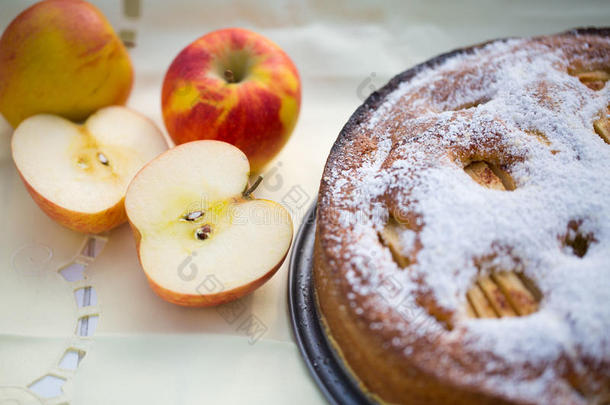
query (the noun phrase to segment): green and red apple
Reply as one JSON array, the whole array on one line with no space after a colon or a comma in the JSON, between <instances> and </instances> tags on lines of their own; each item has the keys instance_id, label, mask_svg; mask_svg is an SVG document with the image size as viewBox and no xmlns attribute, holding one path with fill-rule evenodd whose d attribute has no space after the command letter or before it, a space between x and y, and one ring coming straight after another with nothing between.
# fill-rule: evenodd
<instances>
[{"instance_id":1,"label":"green and red apple","mask_svg":"<svg viewBox=\"0 0 610 405\"><path fill-rule=\"evenodd\" d=\"M125 103L131 90L133 78L131 61L125 48L106 18L96 7L82 0L45 0L31 6L16 17L5 30L0 40L0 112L15 129L26 117L41 113L56 114L75 121L81 121L102 107Z\"/></svg>"},{"instance_id":2,"label":"green and red apple","mask_svg":"<svg viewBox=\"0 0 610 405\"><path fill-rule=\"evenodd\" d=\"M34 200L45 213L60 224L80 232L99 233L113 228L127 221L124 205L124 197L130 181L145 164L167 149L167 144L162 133L152 121L138 113L124 107L112 106L100 110L88 118L82 126L55 115L45 114L35 115L24 120L14 132L12 140L12 154L17 169L28 191Z\"/></svg>"},{"instance_id":3,"label":"green and red apple","mask_svg":"<svg viewBox=\"0 0 610 405\"><path fill-rule=\"evenodd\" d=\"M250 167L246 155L236 147L224 142L208 140L182 144L164 153L149 163L135 176L128 189L125 201L126 212L136 239L139 260L153 290L166 301L185 306L212 306L233 300L252 292L275 274L284 260L291 244L293 229L289 213L282 205L268 200L252 198L252 186L248 187Z\"/></svg>"},{"instance_id":4,"label":"green and red apple","mask_svg":"<svg viewBox=\"0 0 610 405\"><path fill-rule=\"evenodd\" d=\"M235 145L247 155L253 172L257 172L280 151L287 141L297 121L301 99L301 87L299 75L293 62L281 48L270 40L254 32L237 28L230 28L212 32L196 40L180 52L167 70L162 89L162 108L165 125L176 145L195 140L210 139L224 141Z\"/></svg>"}]
</instances>

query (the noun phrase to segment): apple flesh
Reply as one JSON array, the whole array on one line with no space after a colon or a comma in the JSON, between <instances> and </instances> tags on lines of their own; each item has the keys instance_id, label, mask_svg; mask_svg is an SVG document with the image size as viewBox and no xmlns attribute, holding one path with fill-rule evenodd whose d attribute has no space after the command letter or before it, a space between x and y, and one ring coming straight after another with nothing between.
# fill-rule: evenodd
<instances>
[{"instance_id":1,"label":"apple flesh","mask_svg":"<svg viewBox=\"0 0 610 405\"><path fill-rule=\"evenodd\" d=\"M247 155L253 172L257 172L279 152L287 141L297 121L301 99L301 83L296 67L279 46L261 35L244 29L230 28L212 32L196 40L179 53L170 66L165 76L162 92L162 108L165 125L175 143L180 144L194 140L209 139L224 141L235 145Z\"/></svg>"},{"instance_id":2,"label":"apple flesh","mask_svg":"<svg viewBox=\"0 0 610 405\"><path fill-rule=\"evenodd\" d=\"M268 200L256 199L243 191L248 187L249 163L243 152L228 143L208 140L186 143L164 153L145 166L131 182L125 200L126 211L135 236L140 262L152 288L158 295L169 302L185 306L212 306L242 297L260 286L278 270L285 258L291 244L293 228L289 213L279 204Z\"/></svg>"},{"instance_id":3,"label":"apple flesh","mask_svg":"<svg viewBox=\"0 0 610 405\"><path fill-rule=\"evenodd\" d=\"M18 15L5 30L0 40L0 111L14 128L24 119L35 114L44 113L59 115L74 121L81 121L102 107L125 103L131 90L133 78L132 66L127 51L102 13L92 5L82 0L46 0L35 4Z\"/></svg>"},{"instance_id":4,"label":"apple flesh","mask_svg":"<svg viewBox=\"0 0 610 405\"><path fill-rule=\"evenodd\" d=\"M93 115L82 125L78 125L58 116L42 114L31 117L23 121L14 132L12 140L12 154L17 169L29 193L44 212L57 222L69 228L80 232L97 233L111 229L125 222L124 196L130 181L139 169L152 159L167 149L167 143L157 126L150 119L124 107L106 107Z\"/></svg>"}]
</instances>

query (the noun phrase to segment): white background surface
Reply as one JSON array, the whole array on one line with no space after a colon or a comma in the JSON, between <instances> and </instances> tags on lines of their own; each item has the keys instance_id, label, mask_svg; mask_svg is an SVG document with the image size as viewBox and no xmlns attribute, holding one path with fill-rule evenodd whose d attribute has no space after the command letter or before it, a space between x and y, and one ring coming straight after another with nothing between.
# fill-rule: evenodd
<instances>
[{"instance_id":1,"label":"white background surface","mask_svg":"<svg viewBox=\"0 0 610 405\"><path fill-rule=\"evenodd\" d=\"M396 1L392 2L304 1L159 1L143 0L141 17L135 20L124 17L121 1L92 1L107 15L117 31L124 29L137 30L136 45L130 52L137 75L129 106L153 118L164 131L160 109L160 90L163 76L173 57L192 40L214 29L238 25L258 31L278 43L293 59L301 74L303 89L302 112L294 134L282 153L268 166L265 183L258 189L257 196L283 201L292 211L296 230L307 208L314 200L326 156L339 130L366 95L396 74L441 52L499 37L552 33L579 26L610 25L610 2L534 1ZM236 321L228 323L222 309L187 309L168 304L156 297L148 287L137 261L134 243L127 225L110 232L108 246L86 272L99 298L100 321L91 346L73 378L63 388L74 404L145 404L252 403L314 403L322 401L300 359L290 331L286 296L287 262L268 284L239 302L244 311ZM72 339L75 310L71 288L53 272L76 252L84 238L49 221L30 200L13 170L9 148L10 130L6 128L0 132L0 153L2 221L0 276L0 404L3 385L24 387L51 369ZM39 244L52 248L53 259L27 277L15 270L14 257L24 247ZM1 30L32 1L0 0L0 26ZM241 324L250 313L266 328L261 339L251 346Z\"/></svg>"}]
</instances>

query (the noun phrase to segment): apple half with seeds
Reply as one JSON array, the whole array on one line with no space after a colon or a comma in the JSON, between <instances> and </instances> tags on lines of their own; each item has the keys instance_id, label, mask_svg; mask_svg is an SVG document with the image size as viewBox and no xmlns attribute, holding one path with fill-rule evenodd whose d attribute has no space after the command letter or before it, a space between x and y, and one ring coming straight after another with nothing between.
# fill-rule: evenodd
<instances>
[{"instance_id":1,"label":"apple half with seeds","mask_svg":"<svg viewBox=\"0 0 610 405\"><path fill-rule=\"evenodd\" d=\"M281 205L272 201L253 198L252 193L259 181L248 187L250 167L246 155L233 145L220 141L204 140L186 143L167 151L146 165L134 178L127 191L125 203L127 215L135 235L140 263L153 290L166 301L185 306L211 306L234 300L252 292L275 274L285 259L292 240L293 229L290 213Z\"/></svg>"},{"instance_id":2,"label":"apple half with seeds","mask_svg":"<svg viewBox=\"0 0 610 405\"><path fill-rule=\"evenodd\" d=\"M124 107L113 106L101 109L89 117L82 126L55 115L45 114L35 115L24 120L15 131L12 138L12 154L17 169L29 193L42 210L55 221L73 230L88 233L99 233L113 228L127 221L124 205L124 196L131 179L145 164L167 149L167 142L154 122L134 111Z\"/></svg>"}]
</instances>

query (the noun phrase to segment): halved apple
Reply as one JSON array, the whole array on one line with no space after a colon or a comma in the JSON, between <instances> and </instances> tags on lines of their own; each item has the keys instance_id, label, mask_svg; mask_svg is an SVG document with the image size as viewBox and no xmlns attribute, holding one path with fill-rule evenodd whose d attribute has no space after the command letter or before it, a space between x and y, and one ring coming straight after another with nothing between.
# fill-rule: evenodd
<instances>
[{"instance_id":1,"label":"halved apple","mask_svg":"<svg viewBox=\"0 0 610 405\"><path fill-rule=\"evenodd\" d=\"M124 207L124 197L129 183L135 174L149 161L167 149L167 143L157 126L150 119L124 107L106 107L93 114L82 126L55 115L43 114L30 117L23 121L14 132L12 140L12 155L18 171L30 195L45 213L62 225L80 232L97 233L105 231L124 223L127 219Z\"/></svg>"},{"instance_id":2,"label":"halved apple","mask_svg":"<svg viewBox=\"0 0 610 405\"><path fill-rule=\"evenodd\" d=\"M166 301L185 306L212 306L236 299L249 293L267 281L279 268L285 259L291 243L293 230L290 215L283 206L272 201L253 198L248 183L250 168L246 155L233 145L219 141L205 140L186 143L166 152L149 163L136 175L128 189L125 203L127 215L135 235L140 262L153 290Z\"/></svg>"}]
</instances>

